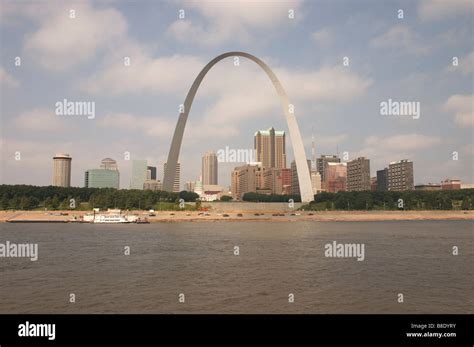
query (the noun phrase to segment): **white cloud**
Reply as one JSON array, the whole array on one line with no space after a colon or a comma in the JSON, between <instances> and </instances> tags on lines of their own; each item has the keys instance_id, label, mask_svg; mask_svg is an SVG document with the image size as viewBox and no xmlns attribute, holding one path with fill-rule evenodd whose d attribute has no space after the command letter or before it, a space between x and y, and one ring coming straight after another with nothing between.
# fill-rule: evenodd
<instances>
[{"instance_id":1,"label":"white cloud","mask_svg":"<svg viewBox=\"0 0 474 347\"><path fill-rule=\"evenodd\" d=\"M407 26L402 24L397 24L389 29L387 32L371 40L371 45L377 48L388 49L395 53L408 54L421 55L429 53L430 48L422 38Z\"/></svg>"},{"instance_id":2,"label":"white cloud","mask_svg":"<svg viewBox=\"0 0 474 347\"><path fill-rule=\"evenodd\" d=\"M327 66L317 70L301 70L295 71L288 69L276 69L275 73L280 79L283 85L287 89L290 99L303 100L334 101L340 101L347 102L364 94L372 83L371 79L364 78L349 70L341 66L335 66L333 67Z\"/></svg>"},{"instance_id":3,"label":"white cloud","mask_svg":"<svg viewBox=\"0 0 474 347\"><path fill-rule=\"evenodd\" d=\"M206 121L221 125L228 122L239 121L281 111L277 94L265 73L254 63L242 58L239 66L234 66L232 59L227 59L216 65L206 76L201 85L197 97L211 98L211 102L204 112ZM127 67L119 60L112 64L108 64L100 73L82 82L80 88L85 91L95 94L117 95L135 93L165 93L175 95L183 100L194 79L207 62L194 56L181 56L161 57L154 59L146 52L136 52L136 55L131 55L131 66ZM274 70L294 105L299 109L298 103L307 100L347 102L364 94L372 81L341 67L324 67L318 70L293 70L282 67Z\"/></svg>"},{"instance_id":4,"label":"white cloud","mask_svg":"<svg viewBox=\"0 0 474 347\"><path fill-rule=\"evenodd\" d=\"M365 144L367 147L375 149L375 151L388 151L392 152L403 151L415 152L415 151L428 148L437 145L441 143L441 139L437 137L424 135L415 133L409 134L403 134L390 136L386 137L372 136L368 137L365 141Z\"/></svg>"},{"instance_id":5,"label":"white cloud","mask_svg":"<svg viewBox=\"0 0 474 347\"><path fill-rule=\"evenodd\" d=\"M100 119L99 125L109 129L116 129L134 132L139 132L148 136L171 138L175 124L168 120L160 117L138 116L126 113L119 113L115 114L109 114Z\"/></svg>"},{"instance_id":6,"label":"white cloud","mask_svg":"<svg viewBox=\"0 0 474 347\"><path fill-rule=\"evenodd\" d=\"M56 115L54 111L50 109L42 108L37 108L22 113L13 119L13 124L17 129L21 130L45 132L55 132L59 131L66 130L66 126L60 116Z\"/></svg>"},{"instance_id":7,"label":"white cloud","mask_svg":"<svg viewBox=\"0 0 474 347\"><path fill-rule=\"evenodd\" d=\"M19 86L19 81L12 76L2 67L0 67L0 84L1 86L14 88Z\"/></svg>"},{"instance_id":8,"label":"white cloud","mask_svg":"<svg viewBox=\"0 0 474 347\"><path fill-rule=\"evenodd\" d=\"M98 9L94 8L86 2L82 2L69 6L56 6L48 16L38 16L39 26L37 31L27 36L24 47L25 51L45 68L53 70L64 70L88 61L95 56L99 49L113 45L115 40L121 40L127 29L126 20L116 9ZM70 9L75 10L75 18L70 18Z\"/></svg>"},{"instance_id":9,"label":"white cloud","mask_svg":"<svg viewBox=\"0 0 474 347\"><path fill-rule=\"evenodd\" d=\"M197 58L189 56L176 55L158 58L154 59L146 53L136 48L128 50L122 49L130 59L131 65L126 67L123 62L123 58L104 64L104 68L97 74L81 82L79 88L84 91L93 94L115 95L131 93L154 93L158 92L173 93L179 93L184 96L186 89L190 87L192 81L199 72L204 66L203 62Z\"/></svg>"},{"instance_id":10,"label":"white cloud","mask_svg":"<svg viewBox=\"0 0 474 347\"><path fill-rule=\"evenodd\" d=\"M320 148L323 147L325 148L332 147L336 148L336 146L340 145L346 141L349 137L348 134L343 133L339 134L329 135L323 134L319 134L315 133L314 136L316 151L320 151ZM311 136L309 136L303 139L305 148L311 148L312 144L312 140Z\"/></svg>"},{"instance_id":11,"label":"white cloud","mask_svg":"<svg viewBox=\"0 0 474 347\"><path fill-rule=\"evenodd\" d=\"M375 175L375 171L387 167L390 162L403 159L408 159L413 160L417 158L418 152L428 150L443 143L440 137L424 135L416 133L411 133L409 134L400 134L389 136L370 136L365 139L364 144L359 151L350 152L350 157L353 158L364 156L370 159L371 172Z\"/></svg>"},{"instance_id":12,"label":"white cloud","mask_svg":"<svg viewBox=\"0 0 474 347\"><path fill-rule=\"evenodd\" d=\"M473 112L474 100L474 94L468 95L462 95L458 94L452 96L445 102L444 107L447 111L454 114L455 123L462 127L466 126L470 127L474 126L474 116Z\"/></svg>"},{"instance_id":13,"label":"white cloud","mask_svg":"<svg viewBox=\"0 0 474 347\"><path fill-rule=\"evenodd\" d=\"M312 33L311 37L313 41L320 45L326 45L330 43L333 37L333 35L332 31L327 28L322 29Z\"/></svg>"},{"instance_id":14,"label":"white cloud","mask_svg":"<svg viewBox=\"0 0 474 347\"><path fill-rule=\"evenodd\" d=\"M473 4L471 0L455 0L451 1L441 0L424 0L419 3L418 10L418 14L421 19L429 21L450 18L457 16L466 15L472 15L473 8Z\"/></svg>"},{"instance_id":15,"label":"white cloud","mask_svg":"<svg viewBox=\"0 0 474 347\"><path fill-rule=\"evenodd\" d=\"M460 57L459 56L458 66L450 66L447 70L447 71L452 72L458 72L465 76L470 75L474 73L474 52L472 52L464 56Z\"/></svg>"},{"instance_id":16,"label":"white cloud","mask_svg":"<svg viewBox=\"0 0 474 347\"><path fill-rule=\"evenodd\" d=\"M212 2L183 1L179 4L186 12L186 18L177 20L171 24L168 30L168 35L181 41L207 45L216 45L228 41L234 40L244 42L250 41L256 30L262 30L277 29L283 26L292 24L291 21L295 21L302 16L301 7L302 0L291 0L283 2L242 0L229 2L224 1ZM192 22L193 18L193 12L197 12L204 17L207 23L203 25ZM295 11L295 19L289 19L289 10Z\"/></svg>"}]
</instances>

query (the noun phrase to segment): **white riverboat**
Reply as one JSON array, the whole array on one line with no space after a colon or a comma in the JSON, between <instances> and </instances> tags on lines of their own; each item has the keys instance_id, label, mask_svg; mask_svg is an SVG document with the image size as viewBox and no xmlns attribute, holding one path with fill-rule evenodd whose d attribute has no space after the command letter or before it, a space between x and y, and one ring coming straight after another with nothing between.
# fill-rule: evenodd
<instances>
[{"instance_id":1,"label":"white riverboat","mask_svg":"<svg viewBox=\"0 0 474 347\"><path fill-rule=\"evenodd\" d=\"M109 214L99 214L93 213L95 214L88 214L84 215L83 220L84 222L95 223L105 223L109 224L124 223L136 223L138 220L138 216L134 215Z\"/></svg>"}]
</instances>

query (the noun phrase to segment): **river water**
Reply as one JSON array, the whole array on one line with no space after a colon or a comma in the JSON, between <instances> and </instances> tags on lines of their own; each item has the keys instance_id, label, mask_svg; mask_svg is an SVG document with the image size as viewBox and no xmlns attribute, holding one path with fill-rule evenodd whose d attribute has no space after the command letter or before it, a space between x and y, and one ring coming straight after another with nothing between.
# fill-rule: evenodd
<instances>
[{"instance_id":1,"label":"river water","mask_svg":"<svg viewBox=\"0 0 474 347\"><path fill-rule=\"evenodd\" d=\"M474 313L474 272L473 221L319 222L293 222L223 222L159 223L143 225L45 224L18 224L0 223L0 243L37 243L39 250L37 262L26 258L0 258L0 313ZM341 243L358 243L364 245L364 261L358 261L354 258L331 258L325 256L325 245L334 241ZM458 247L459 255L453 255L453 246ZM70 293L75 294L75 303L70 302ZM184 302L179 302L180 294L184 294ZM403 303L399 302L399 294L403 294ZM124 255L127 246L131 255Z\"/></svg>"}]
</instances>

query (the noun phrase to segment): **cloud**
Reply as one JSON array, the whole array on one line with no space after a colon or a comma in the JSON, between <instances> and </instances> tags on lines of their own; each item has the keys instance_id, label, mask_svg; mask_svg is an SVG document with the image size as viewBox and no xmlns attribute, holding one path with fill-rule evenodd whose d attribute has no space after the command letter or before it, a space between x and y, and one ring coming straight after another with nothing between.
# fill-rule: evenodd
<instances>
[{"instance_id":1,"label":"cloud","mask_svg":"<svg viewBox=\"0 0 474 347\"><path fill-rule=\"evenodd\" d=\"M98 50L113 45L115 41L122 39L127 29L127 23L123 16L115 9L95 9L85 1L68 6L56 6L47 17L42 15L36 18L39 23L38 30L27 36L24 46L25 51L45 68L52 70L65 70L86 62L95 56ZM70 18L70 10L75 10L75 18Z\"/></svg>"},{"instance_id":2,"label":"cloud","mask_svg":"<svg viewBox=\"0 0 474 347\"><path fill-rule=\"evenodd\" d=\"M362 147L359 151L350 152L350 158L356 158L362 156L369 158L371 162L370 164L372 174L375 174L375 171L386 167L390 162L403 159L408 159L413 160L418 157L416 152L428 150L443 143L442 139L435 136L431 136L415 133L408 134L400 134L389 136L370 136L366 138Z\"/></svg>"},{"instance_id":3,"label":"cloud","mask_svg":"<svg viewBox=\"0 0 474 347\"><path fill-rule=\"evenodd\" d=\"M472 52L460 58L459 59L458 66L451 66L447 68L448 73L449 72L458 72L466 76L470 75L474 73L474 52Z\"/></svg>"},{"instance_id":4,"label":"cloud","mask_svg":"<svg viewBox=\"0 0 474 347\"><path fill-rule=\"evenodd\" d=\"M239 121L269 114L281 111L277 94L265 73L253 62L241 58L240 66L235 66L230 58L219 63L207 74L200 87L197 97L211 99L204 113L206 122L222 125L228 122ZM164 93L175 96L183 100L194 79L205 65L208 62L198 57L177 55L166 57L152 58L147 52L137 52L131 58L131 66L127 67L119 60L106 66L100 73L81 82L80 89L93 94L114 95L133 94L149 94ZM339 66L331 67L327 66L317 70L306 69L296 70L281 67L274 70L295 106L300 111L299 103L305 101L347 102L363 95L372 83L370 79L364 78L345 68Z\"/></svg>"},{"instance_id":5,"label":"cloud","mask_svg":"<svg viewBox=\"0 0 474 347\"><path fill-rule=\"evenodd\" d=\"M384 49L388 49L395 53L408 54L421 55L429 53L430 48L422 38L411 30L408 26L402 24L398 24L390 28L386 33L385 33L372 39L370 43L373 47Z\"/></svg>"},{"instance_id":6,"label":"cloud","mask_svg":"<svg viewBox=\"0 0 474 347\"><path fill-rule=\"evenodd\" d=\"M204 66L203 62L197 58L192 56L175 55L165 57L153 58L145 52L135 48L130 50L122 49L130 59L130 66L125 66L123 58L104 64L104 68L98 73L81 82L79 86L81 90L92 94L115 95L133 93L179 93L184 96L186 89L189 88L193 80Z\"/></svg>"},{"instance_id":7,"label":"cloud","mask_svg":"<svg viewBox=\"0 0 474 347\"><path fill-rule=\"evenodd\" d=\"M13 119L13 124L17 129L22 130L38 132L54 132L66 130L66 126L60 116L56 115L53 110L44 108L35 108L35 109L24 112L19 115Z\"/></svg>"},{"instance_id":8,"label":"cloud","mask_svg":"<svg viewBox=\"0 0 474 347\"><path fill-rule=\"evenodd\" d=\"M444 19L451 18L456 16L469 15L469 13L472 17L473 5L471 0L457 0L453 1L439 0L424 0L419 3L418 10L418 15L422 20L431 21Z\"/></svg>"},{"instance_id":9,"label":"cloud","mask_svg":"<svg viewBox=\"0 0 474 347\"><path fill-rule=\"evenodd\" d=\"M250 42L258 29L267 31L280 28L285 25L291 24L291 20L295 21L303 15L300 11L302 0L291 0L283 2L243 0L228 2L224 1L210 2L182 1L178 3L186 12L186 19L178 19L169 26L167 34L172 37L180 41L196 43L204 45L215 45L230 41ZM192 13L196 12L203 17L206 23L202 24L195 21L191 22L194 19ZM295 10L295 19L289 19L289 9Z\"/></svg>"},{"instance_id":10,"label":"cloud","mask_svg":"<svg viewBox=\"0 0 474 347\"><path fill-rule=\"evenodd\" d=\"M437 145L441 143L441 139L437 137L430 136L414 133L410 134L403 134L390 136L386 137L372 136L368 137L365 141L365 145L378 151L408 151L413 152L419 150L428 148Z\"/></svg>"},{"instance_id":11,"label":"cloud","mask_svg":"<svg viewBox=\"0 0 474 347\"><path fill-rule=\"evenodd\" d=\"M331 135L321 134L314 134L315 147L317 152L320 151L320 147L326 148L331 147L335 147L345 142L349 138L349 134L342 133L340 134ZM308 136L303 139L303 141L305 148L311 148L312 144L312 140L311 136Z\"/></svg>"},{"instance_id":12,"label":"cloud","mask_svg":"<svg viewBox=\"0 0 474 347\"><path fill-rule=\"evenodd\" d=\"M462 127L470 127L474 126L474 116L473 112L474 98L474 94L468 95L462 95L458 94L452 96L446 101L444 105L444 109L449 112L454 114L454 120L456 124Z\"/></svg>"},{"instance_id":13,"label":"cloud","mask_svg":"<svg viewBox=\"0 0 474 347\"><path fill-rule=\"evenodd\" d=\"M19 86L19 81L12 76L2 67L0 67L0 85L4 87L9 87L14 88Z\"/></svg>"},{"instance_id":14,"label":"cloud","mask_svg":"<svg viewBox=\"0 0 474 347\"><path fill-rule=\"evenodd\" d=\"M311 34L311 39L312 37L313 41L320 45L326 45L330 43L333 37L333 35L332 31L327 28L326 28L319 30Z\"/></svg>"},{"instance_id":15,"label":"cloud","mask_svg":"<svg viewBox=\"0 0 474 347\"><path fill-rule=\"evenodd\" d=\"M109 129L117 129L129 132L139 132L148 136L171 138L173 132L174 126L173 122L163 118L147 116L138 116L126 113L118 113L114 114L109 114L105 116L99 121L99 125Z\"/></svg>"}]
</instances>

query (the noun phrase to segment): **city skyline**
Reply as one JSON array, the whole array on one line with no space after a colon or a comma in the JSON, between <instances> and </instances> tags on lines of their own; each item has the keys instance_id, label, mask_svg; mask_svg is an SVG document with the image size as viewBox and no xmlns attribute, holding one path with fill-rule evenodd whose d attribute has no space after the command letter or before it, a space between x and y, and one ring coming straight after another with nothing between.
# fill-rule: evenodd
<instances>
[{"instance_id":1,"label":"city skyline","mask_svg":"<svg viewBox=\"0 0 474 347\"><path fill-rule=\"evenodd\" d=\"M472 74L474 53L467 43L473 35L466 29L471 9L459 2L435 8L423 1L417 3L393 2L393 14L382 5L361 9L355 4L345 4L330 11L327 3L294 1L269 7L254 5L249 13L257 14L258 21L232 5L178 3L146 4L139 11L120 3L98 3L85 1L75 5L77 17L69 21L69 6L45 6L40 10L33 4L4 3L1 28L6 34L0 69L3 99L2 108L2 183L48 185L51 181L50 155L59 152L69 153L73 158L71 185L80 186L83 181L83 171L107 155L116 159L121 171L121 188L127 188L131 178L131 160L143 159L160 168L165 162L179 107L193 79L206 62L220 52L242 49L263 58L275 71L293 101L305 145L306 157L310 159L311 127L315 129L316 150L317 154L347 152L350 160L362 156L371 158L371 170L384 168L389 162L405 159L414 161L415 185L456 177L467 183L473 183L472 108ZM231 57L213 70L203 83L188 131L196 130L184 137L180 161L183 165L182 182L195 179L201 156L208 148L251 148L252 136L248 129L266 129L270 125L288 132L272 87L257 69L242 59L237 66ZM420 102L419 118L381 114L380 103L392 105L394 101ZM93 113L86 115L57 114L55 104L64 100L94 103ZM227 186L234 164L220 164L219 182ZM244 29L212 36L205 30L220 27L238 28L245 22ZM68 35L67 46L52 52L46 42L61 42L61 34ZM77 24L104 32L105 41L86 31L73 31ZM186 39L189 28L201 28L195 34L203 36L192 44ZM272 35L272 45L258 43L267 35ZM295 21L288 18L288 7L295 9ZM367 17L374 24L372 29L363 29ZM183 7L187 19L179 21L178 12ZM397 8L404 8L405 19L397 17ZM21 31L16 23L32 22ZM287 162L294 159L289 143ZM218 16L211 16L208 11L213 5ZM31 97L23 98L26 86ZM144 29L154 22L150 32ZM89 38L85 47L83 37ZM459 65L453 65L456 56ZM63 30L53 30L60 25Z\"/></svg>"}]
</instances>

